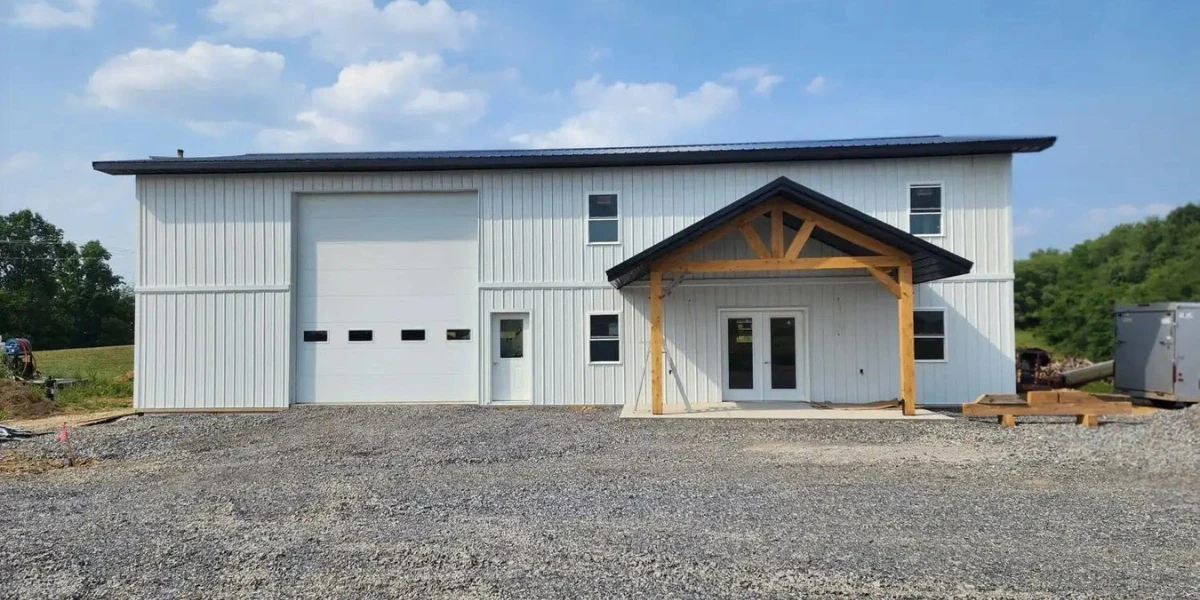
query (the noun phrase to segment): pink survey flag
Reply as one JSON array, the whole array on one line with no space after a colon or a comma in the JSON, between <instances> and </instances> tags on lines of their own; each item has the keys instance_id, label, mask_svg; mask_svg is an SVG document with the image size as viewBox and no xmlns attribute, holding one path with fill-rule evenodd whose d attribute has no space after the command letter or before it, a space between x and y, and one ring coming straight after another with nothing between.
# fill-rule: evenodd
<instances>
[{"instance_id":1,"label":"pink survey flag","mask_svg":"<svg viewBox=\"0 0 1200 600\"><path fill-rule=\"evenodd\" d=\"M68 442L68 430L66 424L62 423L60 430L56 437L57 441L62 442Z\"/></svg>"}]
</instances>

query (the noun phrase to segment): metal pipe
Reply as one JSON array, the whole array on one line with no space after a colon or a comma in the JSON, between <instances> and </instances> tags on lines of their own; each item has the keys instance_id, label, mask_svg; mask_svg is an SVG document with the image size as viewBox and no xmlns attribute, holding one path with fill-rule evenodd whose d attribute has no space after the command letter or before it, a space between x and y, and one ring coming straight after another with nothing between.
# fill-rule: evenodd
<instances>
[{"instance_id":1,"label":"metal pipe","mask_svg":"<svg viewBox=\"0 0 1200 600\"><path fill-rule=\"evenodd\" d=\"M1085 367L1068 371L1062 372L1060 376L1065 387L1075 388L1099 380L1113 376L1114 368L1114 362L1110 360Z\"/></svg>"}]
</instances>

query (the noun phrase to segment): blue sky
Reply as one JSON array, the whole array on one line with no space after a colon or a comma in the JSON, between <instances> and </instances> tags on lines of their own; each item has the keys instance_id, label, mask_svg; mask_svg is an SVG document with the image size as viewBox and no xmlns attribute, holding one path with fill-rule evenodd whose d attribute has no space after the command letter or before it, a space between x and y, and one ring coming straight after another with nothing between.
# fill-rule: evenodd
<instances>
[{"instance_id":1,"label":"blue sky","mask_svg":"<svg viewBox=\"0 0 1200 600\"><path fill-rule=\"evenodd\" d=\"M113 251L116 270L128 277L133 271L133 181L90 172L90 160L173 153L179 147L194 155L265 151L605 145L862 137L927 134L1054 134L1061 138L1052 150L1015 159L1014 216L1018 256L1040 247L1067 247L1125 221L1138 220L1200 197L1200 1L919 2L582 0L473 1L465 0L0 0L0 213L31 206L65 229L72 240L100 239Z\"/></svg>"}]
</instances>

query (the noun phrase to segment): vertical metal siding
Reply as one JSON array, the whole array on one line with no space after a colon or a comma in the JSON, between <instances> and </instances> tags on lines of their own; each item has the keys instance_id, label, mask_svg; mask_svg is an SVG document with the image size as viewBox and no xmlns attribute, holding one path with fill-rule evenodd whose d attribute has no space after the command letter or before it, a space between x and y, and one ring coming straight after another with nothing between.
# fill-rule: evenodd
<instances>
[{"instance_id":1,"label":"vertical metal siding","mask_svg":"<svg viewBox=\"0 0 1200 600\"><path fill-rule=\"evenodd\" d=\"M918 402L930 404L957 404L971 401L985 393L1015 393L1015 342L1012 281L941 281L915 287L914 307L919 308L946 308L946 348L948 360L943 363L917 363Z\"/></svg>"},{"instance_id":2,"label":"vertical metal siding","mask_svg":"<svg viewBox=\"0 0 1200 600\"><path fill-rule=\"evenodd\" d=\"M481 286L478 330L489 336L487 314L494 310L529 310L536 333L535 396L540 403L620 403L637 392L637 378L644 369L644 300L637 288L621 293L607 287L604 270L777 177L786 176L906 230L909 182L944 182L945 236L930 240L976 262L973 275L994 280L942 282L920 288L917 304L944 303L962 315L949 343L955 367L922 364L918 369L921 401L958 402L975 389L1011 390L1012 326L1010 156L991 156L676 167L412 173L194 176L139 176L136 403L144 408L287 406L290 394L292 359L292 214L296 192L478 191ZM872 312L843 330L828 366L836 369L847 357L880 376L860 386L857 370L823 375L814 362L813 398L839 399L892 397L895 345L894 304L872 291L863 297L846 292L873 288L856 283L840 288L828 283L791 286L776 284L735 288L679 287L668 305L669 347L697 348L676 359L688 385L706 398L719 388L719 361L713 338L680 322L672 303L689 296L696 311L743 304L782 306L811 302L810 325L815 340L819 327L836 327L848 310ZM625 359L621 365L587 366L584 321L588 310L622 310ZM620 196L621 244L601 246L586 245L586 192L615 190ZM732 244L708 250L718 255L737 251ZM481 344L481 365L488 365L487 344ZM486 376L480 384L481 399L488 396ZM833 252L814 245L814 256Z\"/></svg>"}]
</instances>

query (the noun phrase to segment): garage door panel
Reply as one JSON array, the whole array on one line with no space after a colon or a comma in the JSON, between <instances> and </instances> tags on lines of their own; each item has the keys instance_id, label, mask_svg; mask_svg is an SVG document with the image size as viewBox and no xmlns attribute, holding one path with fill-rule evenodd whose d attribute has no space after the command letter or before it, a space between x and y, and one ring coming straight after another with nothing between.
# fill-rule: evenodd
<instances>
[{"instance_id":1,"label":"garage door panel","mask_svg":"<svg viewBox=\"0 0 1200 600\"><path fill-rule=\"evenodd\" d=\"M469 343L440 340L424 342L407 342L408 347L340 348L331 347L319 348L309 354L306 366L310 366L317 375L393 375L417 379L431 373L455 373L462 377L463 371L454 366L474 357L474 349Z\"/></svg>"},{"instance_id":2,"label":"garage door panel","mask_svg":"<svg viewBox=\"0 0 1200 600\"><path fill-rule=\"evenodd\" d=\"M442 243L410 242L334 243L322 244L311 253L305 253L298 262L298 271L360 269L419 269L430 268L431 263L443 267L473 268L477 263L477 248L472 240L450 244Z\"/></svg>"},{"instance_id":3,"label":"garage door panel","mask_svg":"<svg viewBox=\"0 0 1200 600\"><path fill-rule=\"evenodd\" d=\"M326 342L305 342L298 333L296 402L366 402L469 401L477 397L478 346L477 317L478 288L477 203L474 194L305 195L300 202L297 248L296 306L299 331L326 331ZM371 342L349 342L348 332L357 328L374 332ZM446 340L446 329L469 329L472 333L469 341ZM402 329L425 329L425 341L402 341Z\"/></svg>"},{"instance_id":4,"label":"garage door panel","mask_svg":"<svg viewBox=\"0 0 1200 600\"><path fill-rule=\"evenodd\" d=\"M301 230L301 235L308 235L306 239L319 245L346 242L356 243L361 242L390 243L417 242L444 243L470 241L476 238L476 230L465 230L462 226L463 217L453 217L418 215L406 215L401 218L407 222L397 222L397 218L384 216L352 219L348 218L320 220Z\"/></svg>"},{"instance_id":5,"label":"garage door panel","mask_svg":"<svg viewBox=\"0 0 1200 600\"><path fill-rule=\"evenodd\" d=\"M422 193L386 194L374 193L356 194L352 193L306 196L303 200L309 204L303 208L305 215L305 225L319 221L371 219L376 218L390 219L398 215L423 215L429 218L459 217L473 219L479 214L474 192L465 191L460 193Z\"/></svg>"},{"instance_id":6,"label":"garage door panel","mask_svg":"<svg viewBox=\"0 0 1200 600\"><path fill-rule=\"evenodd\" d=\"M475 395L473 384L466 384L464 377L451 375L431 376L416 380L393 376L325 375L316 381L312 394L323 403L427 402L458 402L465 396Z\"/></svg>"},{"instance_id":7,"label":"garage door panel","mask_svg":"<svg viewBox=\"0 0 1200 600\"><path fill-rule=\"evenodd\" d=\"M472 327L476 320L469 315L475 304L471 299L456 295L429 295L422 296L370 298L368 303L357 297L322 297L298 307L297 320L306 329L319 329L335 325L356 326L379 329L387 326L424 328L446 324L456 324L454 328Z\"/></svg>"},{"instance_id":8,"label":"garage door panel","mask_svg":"<svg viewBox=\"0 0 1200 600\"><path fill-rule=\"evenodd\" d=\"M464 295L464 289L475 290L475 270L447 268L443 269L429 268L417 270L385 270L321 271L300 274L297 290L298 300L303 301L309 298L333 296L350 297L408 297L424 295Z\"/></svg>"}]
</instances>

